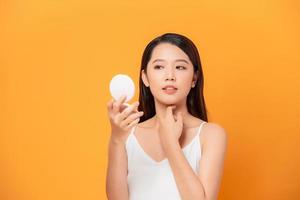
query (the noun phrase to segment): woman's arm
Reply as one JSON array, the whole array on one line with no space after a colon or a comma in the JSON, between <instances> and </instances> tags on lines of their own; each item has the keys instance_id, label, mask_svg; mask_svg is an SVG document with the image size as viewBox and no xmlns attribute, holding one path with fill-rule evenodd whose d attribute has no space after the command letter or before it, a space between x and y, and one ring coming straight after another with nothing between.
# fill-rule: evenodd
<instances>
[{"instance_id":1,"label":"woman's arm","mask_svg":"<svg viewBox=\"0 0 300 200\"><path fill-rule=\"evenodd\" d=\"M227 147L227 134L224 128L217 124L213 123L208 123L209 126L207 128L205 137L205 141L203 145L203 150L201 158L199 162L199 170L197 175L199 179L202 183L205 191L205 200L217 200L221 183Z\"/></svg>"},{"instance_id":2,"label":"woman's arm","mask_svg":"<svg viewBox=\"0 0 300 200\"><path fill-rule=\"evenodd\" d=\"M109 141L108 158L108 162L106 182L106 192L108 200L127 200L128 198L127 171L127 157L125 145L131 129L138 123L140 118L143 114L143 112L138 112L137 107L140 102L136 102L131 105L123 105L123 104L127 96L123 96L116 101L113 99L108 102L107 107L112 130L111 131L111 136Z\"/></svg>"},{"instance_id":3,"label":"woman's arm","mask_svg":"<svg viewBox=\"0 0 300 200\"><path fill-rule=\"evenodd\" d=\"M165 147L165 152L170 164L173 173L175 178L176 183L180 193L183 200L216 200L218 195L221 178L223 169L223 165L227 144L227 136L225 130L220 126L216 124L210 123L210 124L206 129L206 133L205 143L203 146L203 150L201 158L199 162L200 169L198 174L195 173L189 164L184 155L178 142L179 141L175 141L169 140Z\"/></svg>"},{"instance_id":4,"label":"woman's arm","mask_svg":"<svg viewBox=\"0 0 300 200\"><path fill-rule=\"evenodd\" d=\"M109 143L108 166L107 170L106 185L106 190L107 198L110 200L127 200L128 198L127 172L127 157L126 153L125 144L124 143L114 139L115 138L111 137Z\"/></svg>"}]
</instances>

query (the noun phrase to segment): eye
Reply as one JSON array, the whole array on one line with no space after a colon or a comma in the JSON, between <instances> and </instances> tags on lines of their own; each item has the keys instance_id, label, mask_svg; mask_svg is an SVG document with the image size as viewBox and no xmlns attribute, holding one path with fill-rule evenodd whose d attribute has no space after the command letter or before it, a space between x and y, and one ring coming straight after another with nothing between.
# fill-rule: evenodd
<instances>
[{"instance_id":1,"label":"eye","mask_svg":"<svg viewBox=\"0 0 300 200\"><path fill-rule=\"evenodd\" d=\"M179 68L185 70L187 68L183 66L176 66L177 70Z\"/></svg>"},{"instance_id":2,"label":"eye","mask_svg":"<svg viewBox=\"0 0 300 200\"><path fill-rule=\"evenodd\" d=\"M155 64L154 69L158 69L163 68L163 66L157 65L156 66Z\"/></svg>"}]
</instances>

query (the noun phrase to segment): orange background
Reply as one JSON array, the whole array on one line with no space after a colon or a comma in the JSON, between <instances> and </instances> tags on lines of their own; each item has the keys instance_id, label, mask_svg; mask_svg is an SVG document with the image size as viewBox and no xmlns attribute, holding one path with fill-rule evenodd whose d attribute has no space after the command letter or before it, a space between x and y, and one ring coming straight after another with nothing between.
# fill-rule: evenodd
<instances>
[{"instance_id":1,"label":"orange background","mask_svg":"<svg viewBox=\"0 0 300 200\"><path fill-rule=\"evenodd\" d=\"M102 2L98 0L75 1L71 0L58 1L48 0L1 0L0 5L0 85L1 89L0 180L0 200L55 200L64 199L80 200L105 199L105 180L107 160L107 146L110 133L110 126L106 111L106 103L110 98L108 86L112 76L118 73L126 73L134 79L137 91L139 67L143 50L150 40L164 32L177 32L185 35L194 41L200 52L205 78L205 97L207 104L209 120L220 124L227 130L229 139L227 154L219 199L224 200L242 200L264 199L280 200L300 199L300 155L300 130L299 126L300 112L299 76L300 58L300 4L297 0L207 1L138 1ZM132 102L139 98L136 94Z\"/></svg>"}]
</instances>

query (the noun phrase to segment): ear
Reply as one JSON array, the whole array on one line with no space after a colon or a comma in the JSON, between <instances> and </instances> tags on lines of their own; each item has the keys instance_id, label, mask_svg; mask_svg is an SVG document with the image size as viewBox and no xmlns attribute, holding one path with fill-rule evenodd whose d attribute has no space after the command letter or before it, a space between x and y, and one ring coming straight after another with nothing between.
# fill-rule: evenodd
<instances>
[{"instance_id":1,"label":"ear","mask_svg":"<svg viewBox=\"0 0 300 200\"><path fill-rule=\"evenodd\" d=\"M192 88L194 88L196 84L197 80L198 71L196 71L193 76L192 84Z\"/></svg>"},{"instance_id":2,"label":"ear","mask_svg":"<svg viewBox=\"0 0 300 200\"><path fill-rule=\"evenodd\" d=\"M145 86L148 87L149 87L149 83L147 75L144 70L144 69L141 71L142 75L141 73L142 77L142 80Z\"/></svg>"}]
</instances>

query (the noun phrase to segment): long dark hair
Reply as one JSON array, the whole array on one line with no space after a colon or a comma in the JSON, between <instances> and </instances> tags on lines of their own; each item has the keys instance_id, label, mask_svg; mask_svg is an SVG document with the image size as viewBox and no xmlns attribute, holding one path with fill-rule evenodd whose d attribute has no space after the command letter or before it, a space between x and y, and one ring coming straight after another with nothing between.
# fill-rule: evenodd
<instances>
[{"instance_id":1,"label":"long dark hair","mask_svg":"<svg viewBox=\"0 0 300 200\"><path fill-rule=\"evenodd\" d=\"M153 49L160 43L169 43L178 47L187 54L193 65L194 73L197 73L197 81L195 87L191 88L186 101L188 112L195 117L207 121L207 114L205 102L203 94L203 89L204 81L202 68L199 54L196 46L191 40L184 36L179 34L173 33L166 33L152 40L146 47L143 53L141 64L139 83L139 105L138 110L143 111L144 115L140 119L140 123L152 117L156 114L155 109L155 105L154 98L149 87L144 86L142 79L142 69L147 73L147 65L151 57Z\"/></svg>"}]
</instances>

